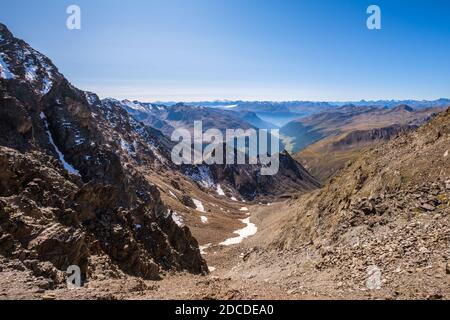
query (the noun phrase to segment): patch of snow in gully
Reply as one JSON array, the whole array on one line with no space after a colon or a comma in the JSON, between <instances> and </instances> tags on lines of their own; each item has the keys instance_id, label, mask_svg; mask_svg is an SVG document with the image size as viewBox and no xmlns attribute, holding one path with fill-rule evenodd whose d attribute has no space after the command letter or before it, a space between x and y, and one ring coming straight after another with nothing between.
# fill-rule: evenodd
<instances>
[{"instance_id":1,"label":"patch of snow in gully","mask_svg":"<svg viewBox=\"0 0 450 320\"><path fill-rule=\"evenodd\" d=\"M205 209L201 201L194 199L192 199L196 207L196 210L200 212L205 212Z\"/></svg>"},{"instance_id":2,"label":"patch of snow in gully","mask_svg":"<svg viewBox=\"0 0 450 320\"><path fill-rule=\"evenodd\" d=\"M64 167L69 173L80 176L80 174L78 170L77 170L71 165L65 161L65 157L59 149L54 142L53 138L49 129L48 123L45 115L42 111L40 114L40 118L44 121L45 128L49 139L50 144L54 147L55 150L58 155L59 159L63 165Z\"/></svg>"},{"instance_id":3,"label":"patch of snow in gully","mask_svg":"<svg viewBox=\"0 0 450 320\"><path fill-rule=\"evenodd\" d=\"M53 85L53 82L48 78L44 78L43 83L43 89L42 87L41 93L42 95L46 95L51 89Z\"/></svg>"},{"instance_id":4,"label":"patch of snow in gully","mask_svg":"<svg viewBox=\"0 0 450 320\"><path fill-rule=\"evenodd\" d=\"M131 145L126 141L122 138L120 139L120 143L122 150L123 150L129 154L127 155L133 156L137 155L136 154Z\"/></svg>"},{"instance_id":5,"label":"patch of snow in gully","mask_svg":"<svg viewBox=\"0 0 450 320\"><path fill-rule=\"evenodd\" d=\"M201 222L204 224L208 223L208 218L205 216L204 216L199 217L201 218Z\"/></svg>"},{"instance_id":6,"label":"patch of snow in gully","mask_svg":"<svg viewBox=\"0 0 450 320\"><path fill-rule=\"evenodd\" d=\"M37 77L37 70L38 70L37 66L29 64L25 66L25 77L27 81L32 82L36 81Z\"/></svg>"},{"instance_id":7,"label":"patch of snow in gully","mask_svg":"<svg viewBox=\"0 0 450 320\"><path fill-rule=\"evenodd\" d=\"M238 237L231 238L224 241L224 242L220 243L220 245L226 246L235 245L240 243L245 239L256 234L257 232L257 226L254 224L250 222L250 218L246 218L246 219L241 220L245 225L246 223L246 227L240 230L235 231L235 234L239 235L238 236Z\"/></svg>"},{"instance_id":8,"label":"patch of snow in gully","mask_svg":"<svg viewBox=\"0 0 450 320\"><path fill-rule=\"evenodd\" d=\"M173 198L178 199L176 195L170 190L169 189L169 193Z\"/></svg>"},{"instance_id":9,"label":"patch of snow in gully","mask_svg":"<svg viewBox=\"0 0 450 320\"><path fill-rule=\"evenodd\" d=\"M201 256L202 255L206 255L207 253L204 251L213 245L210 243L207 244L203 245L204 246L199 246Z\"/></svg>"}]
</instances>

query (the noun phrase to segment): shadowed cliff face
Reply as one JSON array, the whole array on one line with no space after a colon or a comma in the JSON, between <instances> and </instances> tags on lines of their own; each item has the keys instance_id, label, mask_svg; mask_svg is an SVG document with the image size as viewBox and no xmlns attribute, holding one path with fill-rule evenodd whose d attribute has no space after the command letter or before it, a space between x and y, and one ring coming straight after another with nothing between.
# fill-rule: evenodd
<instances>
[{"instance_id":1,"label":"shadowed cliff face","mask_svg":"<svg viewBox=\"0 0 450 320\"><path fill-rule=\"evenodd\" d=\"M157 132L144 127L128 116L126 112L103 105L96 95L77 90L64 78L50 60L20 40L14 38L4 25L0 25L0 147L0 239L0 253L23 264L37 274L47 272L58 282L61 271L73 264L80 265L85 272L95 257L104 257L112 271L116 266L123 272L148 278L156 278L163 269L186 270L196 273L206 272L206 265L200 255L197 243L187 228L178 227L161 201L157 188L148 182L140 171L127 165L128 160L158 167L165 161Z\"/></svg>"}]
</instances>

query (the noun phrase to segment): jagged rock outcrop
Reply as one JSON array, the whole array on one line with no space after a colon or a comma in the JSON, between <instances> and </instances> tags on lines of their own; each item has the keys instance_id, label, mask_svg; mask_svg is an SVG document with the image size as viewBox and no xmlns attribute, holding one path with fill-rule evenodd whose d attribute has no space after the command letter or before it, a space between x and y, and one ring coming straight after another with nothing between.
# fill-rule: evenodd
<instances>
[{"instance_id":1,"label":"jagged rock outcrop","mask_svg":"<svg viewBox=\"0 0 450 320\"><path fill-rule=\"evenodd\" d=\"M401 134L418 128L414 125L393 125L387 127L371 129L367 130L357 130L350 132L340 139L331 143L332 149L343 149L348 147L352 147L354 148L363 145L368 145L378 141L382 141L389 140Z\"/></svg>"},{"instance_id":2,"label":"jagged rock outcrop","mask_svg":"<svg viewBox=\"0 0 450 320\"><path fill-rule=\"evenodd\" d=\"M224 145L224 157L223 164L201 165L195 166L187 165L183 165L182 169L186 176L190 177L202 188L216 191L217 185L221 185L230 197L237 193L242 199L251 201L284 197L289 197L293 195L305 193L320 187L321 185L304 167L292 158L288 152L284 151L274 155L278 157L279 164L277 172L272 175L262 175L261 172L263 166L258 160L258 164L241 164L237 165L231 164L226 164L226 158L227 146ZM233 148L235 157L235 163L237 163L237 154L240 152Z\"/></svg>"},{"instance_id":3,"label":"jagged rock outcrop","mask_svg":"<svg viewBox=\"0 0 450 320\"><path fill-rule=\"evenodd\" d=\"M140 163L157 169L165 160L157 131L147 128L133 119L123 110L101 102L95 94L87 93L73 87L47 58L27 45L24 41L14 38L4 25L0 25L0 147L0 254L9 259L15 259L38 274L51 269L55 283L62 279L58 274L72 264L80 265L85 275L93 258L103 256L124 273L149 278L157 278L163 270L185 270L195 273L207 272L206 264L200 254L197 242L191 235L188 229L177 226L170 213L161 201L157 188L150 183L142 172L128 164Z\"/></svg>"}]
</instances>

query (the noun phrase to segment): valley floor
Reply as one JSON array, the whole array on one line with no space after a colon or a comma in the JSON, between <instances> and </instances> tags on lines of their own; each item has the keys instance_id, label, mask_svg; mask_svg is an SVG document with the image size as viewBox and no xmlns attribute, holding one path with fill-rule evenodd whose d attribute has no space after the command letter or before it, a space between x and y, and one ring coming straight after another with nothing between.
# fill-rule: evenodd
<instances>
[{"instance_id":1,"label":"valley floor","mask_svg":"<svg viewBox=\"0 0 450 320\"><path fill-rule=\"evenodd\" d=\"M166 274L161 281L144 281L138 278L130 277L115 279L104 278L89 281L83 288L74 290L63 288L50 291L46 289L46 283L43 278L41 283L25 271L9 268L5 263L0 276L0 299L112 299L116 300L151 299L187 300L217 299L225 300L236 299L264 299L287 300L318 299L450 299L450 275L446 274L445 265L433 264L428 267L409 270L398 270L393 274L383 274L382 287L378 290L368 290L364 278L357 278L337 267L318 268L322 257L318 250L314 251L308 246L298 248L294 250L267 249L267 244L260 242L261 237L256 235L237 245L229 246L213 245L204 250L206 259L212 272L206 276L197 276L189 274ZM250 206L251 221L264 228L263 233L271 229L269 216L274 212L286 211L286 203L279 203L272 206Z\"/></svg>"}]
</instances>

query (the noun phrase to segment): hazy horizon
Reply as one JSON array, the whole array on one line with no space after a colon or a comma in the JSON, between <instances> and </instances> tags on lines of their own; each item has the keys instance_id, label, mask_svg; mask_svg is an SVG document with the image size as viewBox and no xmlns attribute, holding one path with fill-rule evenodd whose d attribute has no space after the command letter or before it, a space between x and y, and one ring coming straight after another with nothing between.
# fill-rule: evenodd
<instances>
[{"instance_id":1,"label":"hazy horizon","mask_svg":"<svg viewBox=\"0 0 450 320\"><path fill-rule=\"evenodd\" d=\"M442 97L429 99L417 99L413 98L399 99L378 99L374 100L370 99L350 100L346 101L318 100L292 99L293 100L276 100L254 99L221 99L199 100L181 100L177 101L165 100L145 100L124 98L109 96L98 96L102 99L113 99L121 101L125 100L132 101L138 101L142 103L168 104L185 103L223 103L246 102L250 103L254 102L267 103L286 103L295 102L318 103L323 103L334 104L338 105L342 104L363 103L363 102L370 103L375 103L384 101L387 102L401 102L406 101L427 102L431 102L443 99L444 100L450 100L450 98L446 97Z\"/></svg>"}]
</instances>

